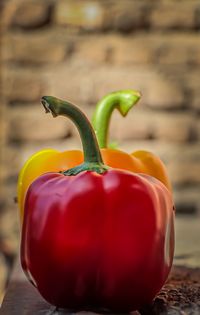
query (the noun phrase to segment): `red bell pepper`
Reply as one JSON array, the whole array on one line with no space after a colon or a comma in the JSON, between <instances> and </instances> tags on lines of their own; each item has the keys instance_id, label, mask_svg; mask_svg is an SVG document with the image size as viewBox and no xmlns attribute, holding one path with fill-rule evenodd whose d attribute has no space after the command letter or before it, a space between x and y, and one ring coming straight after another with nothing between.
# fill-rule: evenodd
<instances>
[{"instance_id":1,"label":"red bell pepper","mask_svg":"<svg viewBox=\"0 0 200 315\"><path fill-rule=\"evenodd\" d=\"M73 309L107 309L118 312L132 311L152 301L167 279L172 264L174 249L174 216L172 195L166 187L158 180L150 176L117 169L111 169L104 165L94 132L88 120L80 110L71 104L52 97L43 97L42 102L47 112L51 112L55 116L62 115L70 117L78 127L82 141L84 153L84 163L73 168L60 173L46 173L35 180L29 188L26 197L21 246L21 258L22 266L28 278L47 301L58 307Z\"/></svg>"}]
</instances>

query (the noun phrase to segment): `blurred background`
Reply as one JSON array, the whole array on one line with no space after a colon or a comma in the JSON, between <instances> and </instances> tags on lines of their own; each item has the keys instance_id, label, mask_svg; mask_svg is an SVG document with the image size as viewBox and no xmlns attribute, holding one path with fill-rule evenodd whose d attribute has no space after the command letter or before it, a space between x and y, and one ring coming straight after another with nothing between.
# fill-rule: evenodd
<instances>
[{"instance_id":1,"label":"blurred background","mask_svg":"<svg viewBox=\"0 0 200 315\"><path fill-rule=\"evenodd\" d=\"M138 89L143 95L139 104L123 119L117 112L113 114L110 132L110 139L116 141L121 149L131 152L138 149L149 150L160 156L167 166L173 186L176 208L180 224L177 227L177 259L181 264L182 255L196 245L195 252L199 251L199 240L200 178L200 26L200 0L123 0L119 1L103 0L1 0L1 39L0 134L1 156L0 178L1 182L0 221L0 295L1 298L19 247L19 229L18 210L15 202L17 176L23 164L30 155L43 148L50 147L62 150L82 148L75 127L66 119L60 117L52 121L51 115L45 115L39 99L44 95L51 95L71 101L80 106L90 118L98 100L107 93L121 89ZM196 265L191 259L190 253L186 253L191 264Z\"/></svg>"}]
</instances>

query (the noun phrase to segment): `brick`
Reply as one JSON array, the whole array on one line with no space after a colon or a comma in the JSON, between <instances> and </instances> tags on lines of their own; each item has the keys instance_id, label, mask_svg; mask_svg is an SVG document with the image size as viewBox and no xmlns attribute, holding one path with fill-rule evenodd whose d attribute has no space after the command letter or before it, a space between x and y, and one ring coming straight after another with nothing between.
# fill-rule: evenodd
<instances>
[{"instance_id":1,"label":"brick","mask_svg":"<svg viewBox=\"0 0 200 315\"><path fill-rule=\"evenodd\" d=\"M195 111L200 113L200 91L199 91L195 93L194 92L193 97L191 101L191 106Z\"/></svg>"},{"instance_id":2,"label":"brick","mask_svg":"<svg viewBox=\"0 0 200 315\"><path fill-rule=\"evenodd\" d=\"M195 27L196 29L200 29L200 6L199 4L196 8L195 13Z\"/></svg>"},{"instance_id":3,"label":"brick","mask_svg":"<svg viewBox=\"0 0 200 315\"><path fill-rule=\"evenodd\" d=\"M45 115L42 105L39 104L37 105L22 107L17 107L13 108L9 115L9 122L10 126L9 131L9 140L26 141L39 141L52 140L66 137L71 133L72 125L69 120L62 117L58 117L57 119L53 120L51 115Z\"/></svg>"},{"instance_id":4,"label":"brick","mask_svg":"<svg viewBox=\"0 0 200 315\"><path fill-rule=\"evenodd\" d=\"M0 146L1 148L4 143L5 143L7 131L8 129L7 119L5 119L7 111L6 107L5 102L4 100L1 100L0 113Z\"/></svg>"},{"instance_id":5,"label":"brick","mask_svg":"<svg viewBox=\"0 0 200 315\"><path fill-rule=\"evenodd\" d=\"M196 132L196 127L195 129L197 118L192 115L193 114L189 112L187 113L162 113L164 114L155 113L155 137L162 140L162 139L167 141L178 142L186 142L192 140L192 141L196 140L197 137Z\"/></svg>"},{"instance_id":6,"label":"brick","mask_svg":"<svg viewBox=\"0 0 200 315\"><path fill-rule=\"evenodd\" d=\"M185 85L187 88L189 96L188 99L189 106L196 112L200 112L200 85L199 74L200 72L199 67L194 67L196 68L192 70L187 73L184 72L182 75L182 80L183 80Z\"/></svg>"},{"instance_id":7,"label":"brick","mask_svg":"<svg viewBox=\"0 0 200 315\"><path fill-rule=\"evenodd\" d=\"M199 49L200 45L199 47L200 43L200 40L198 38L199 41L198 42L199 46L198 44L198 49L193 50L193 58L191 58L192 62L191 63L195 64L200 65L200 47Z\"/></svg>"},{"instance_id":8,"label":"brick","mask_svg":"<svg viewBox=\"0 0 200 315\"><path fill-rule=\"evenodd\" d=\"M6 1L6 5L5 6L5 1L1 1L0 5L1 7L1 27L6 30L10 25L13 17L14 16L19 4L18 0L12 0L10 1Z\"/></svg>"},{"instance_id":9,"label":"brick","mask_svg":"<svg viewBox=\"0 0 200 315\"><path fill-rule=\"evenodd\" d=\"M200 186L198 185L192 185L194 186L184 187L177 189L175 186L174 192L174 196L175 204L177 208L177 210L182 209L182 211L186 210L190 213L193 214L194 212L196 213L200 213L200 198L199 200Z\"/></svg>"},{"instance_id":10,"label":"brick","mask_svg":"<svg viewBox=\"0 0 200 315\"><path fill-rule=\"evenodd\" d=\"M123 0L125 1L116 1L111 9L112 22L111 23L112 27L117 30L123 32L129 32L135 29L142 28L147 28L149 24L148 14L150 5L143 1L134 1L134 3L131 1Z\"/></svg>"},{"instance_id":11,"label":"brick","mask_svg":"<svg viewBox=\"0 0 200 315\"><path fill-rule=\"evenodd\" d=\"M155 53L156 62L161 64L170 65L179 65L186 64L184 65L199 64L200 62L200 40L198 34L182 34L175 32L171 33L162 35L162 37L158 36L156 42L154 42L154 46L156 44ZM156 36L155 39L156 41Z\"/></svg>"},{"instance_id":12,"label":"brick","mask_svg":"<svg viewBox=\"0 0 200 315\"><path fill-rule=\"evenodd\" d=\"M2 147L5 143L8 130L8 124L7 119L4 118L6 117L5 114L3 114L4 121L2 118L2 122L0 119L0 147ZM2 116L2 113L1 114Z\"/></svg>"},{"instance_id":13,"label":"brick","mask_svg":"<svg viewBox=\"0 0 200 315\"><path fill-rule=\"evenodd\" d=\"M196 130L196 118L191 115L186 114L174 113L159 113L148 109L138 104L136 107L131 110L125 118L124 118L117 113L114 113L111 121L111 125L110 132L111 138L117 141L126 141L132 139L148 139L153 138L166 141L177 142L186 142L190 140L195 135L195 139L198 137L195 134Z\"/></svg>"},{"instance_id":14,"label":"brick","mask_svg":"<svg viewBox=\"0 0 200 315\"><path fill-rule=\"evenodd\" d=\"M199 71L199 69L197 66L194 70L193 68L190 72L184 74L183 77L187 85L188 89L192 92L198 92L200 89Z\"/></svg>"},{"instance_id":15,"label":"brick","mask_svg":"<svg viewBox=\"0 0 200 315\"><path fill-rule=\"evenodd\" d=\"M113 35L104 38L109 41L110 48L113 56L112 61L121 65L128 63L129 64L143 64L150 63L148 64L175 65L173 66L182 65L188 65L195 64L199 65L200 55L199 35L194 33L184 34L180 34L180 32L167 33L161 34L151 32L153 33L146 33L130 35L125 37Z\"/></svg>"},{"instance_id":16,"label":"brick","mask_svg":"<svg viewBox=\"0 0 200 315\"><path fill-rule=\"evenodd\" d=\"M7 71L5 71L4 82L4 94L7 100L11 102L30 102L39 101L40 98L44 91L45 85L45 83L40 73L34 73L33 71L29 70L24 70L16 69L16 71L13 70L11 71L7 69Z\"/></svg>"},{"instance_id":17,"label":"brick","mask_svg":"<svg viewBox=\"0 0 200 315\"><path fill-rule=\"evenodd\" d=\"M199 148L200 146L200 142L196 142L193 144L184 144L175 148L176 149L169 154L171 154L171 158L170 158L167 166L172 179L173 179L173 184L177 186L181 186L188 185L188 187L193 184L199 184L200 182L200 152Z\"/></svg>"},{"instance_id":18,"label":"brick","mask_svg":"<svg viewBox=\"0 0 200 315\"><path fill-rule=\"evenodd\" d=\"M199 64L200 54L200 42L199 35L194 33L187 34L178 32L172 32L163 34L151 33L134 34L134 37L132 34L125 37L120 34L117 35L108 33L104 35L100 35L80 36L76 38L76 45L80 50L78 57L86 58L88 62L90 57L93 61L107 61L116 64L122 65L131 64L148 64L175 65L173 66L183 65ZM91 49L91 47L96 47L95 49ZM105 55L108 58L105 60Z\"/></svg>"},{"instance_id":19,"label":"brick","mask_svg":"<svg viewBox=\"0 0 200 315\"><path fill-rule=\"evenodd\" d=\"M107 59L112 63L121 65L132 64L148 64L175 65L173 66L184 65L199 64L200 52L200 42L199 35L194 33L186 34L181 34L177 32L173 32L162 34L150 32L152 33L146 33L130 35L125 37L120 34L116 35L108 33L102 36L102 35L95 36L95 35L80 37L76 39L77 45L80 49L83 47L83 51L80 50L79 55L83 54L82 59L86 58L87 61L91 57L92 60L100 61L104 61L106 52L107 52ZM96 49L91 49L91 47L96 47Z\"/></svg>"},{"instance_id":20,"label":"brick","mask_svg":"<svg viewBox=\"0 0 200 315\"><path fill-rule=\"evenodd\" d=\"M172 151L170 152L169 153L170 161L176 161L180 163L182 162L186 162L190 161L192 164L194 161L198 161L200 158L200 152L199 148L200 142L197 141L193 143L192 142L188 143L185 143L174 146ZM183 153L184 151L184 155Z\"/></svg>"},{"instance_id":21,"label":"brick","mask_svg":"<svg viewBox=\"0 0 200 315\"><path fill-rule=\"evenodd\" d=\"M3 212L0 217L0 229L1 251L11 258L15 257L19 249L19 234L18 209L16 203L15 205L12 198L12 208L8 208L4 211Z\"/></svg>"},{"instance_id":22,"label":"brick","mask_svg":"<svg viewBox=\"0 0 200 315\"><path fill-rule=\"evenodd\" d=\"M12 19L11 24L13 26L27 29L31 28L37 28L46 25L49 21L50 20L51 8L50 4L46 1L41 1L36 0L32 1L18 1L18 5Z\"/></svg>"},{"instance_id":23,"label":"brick","mask_svg":"<svg viewBox=\"0 0 200 315\"><path fill-rule=\"evenodd\" d=\"M200 139L200 118L199 117L195 120L197 120L195 127L196 127L197 137L199 141Z\"/></svg>"},{"instance_id":24,"label":"brick","mask_svg":"<svg viewBox=\"0 0 200 315\"><path fill-rule=\"evenodd\" d=\"M180 2L175 2L170 1L162 2L157 4L150 15L150 24L153 28L168 29L191 29L195 27L195 14L196 6L198 5L198 1L190 1L184 0Z\"/></svg>"},{"instance_id":25,"label":"brick","mask_svg":"<svg viewBox=\"0 0 200 315\"><path fill-rule=\"evenodd\" d=\"M9 176L12 177L14 174L14 176L19 172L20 158L20 146L18 145L11 145L13 146L8 145L4 146L2 152L1 164L2 166L1 172L1 176L3 184L2 190L5 192L7 188L5 183ZM4 197L4 200L8 201L7 194L2 194L2 200Z\"/></svg>"},{"instance_id":26,"label":"brick","mask_svg":"<svg viewBox=\"0 0 200 315\"><path fill-rule=\"evenodd\" d=\"M8 127L8 122L6 118L6 111L5 104L2 99L1 101L0 112L0 146L1 150L0 159L0 194L1 198L0 203L0 211L1 209L2 197L4 194L4 168L3 164L4 156L4 150L6 142Z\"/></svg>"},{"instance_id":27,"label":"brick","mask_svg":"<svg viewBox=\"0 0 200 315\"><path fill-rule=\"evenodd\" d=\"M138 64L153 63L165 65L200 64L200 51L199 38L198 34L188 35L176 33L172 34L165 34L161 36L158 34L147 34L124 37L121 35L106 34L97 37L93 35L73 37L65 34L61 31L58 36L56 31L44 31L40 33L34 32L31 37L26 34L15 34L4 36L3 48L3 57L5 61L15 61L15 62L36 64L57 63L62 61L73 52L72 56L86 62L99 62L110 61L114 63L122 65L127 64Z\"/></svg>"},{"instance_id":28,"label":"brick","mask_svg":"<svg viewBox=\"0 0 200 315\"><path fill-rule=\"evenodd\" d=\"M106 34L104 35L98 35L98 37L95 35L80 36L76 38L75 45L75 50L73 53L73 58L77 58L80 62L84 63L101 63L105 62L119 65L140 64L144 64L148 63L153 62L154 58L154 45L151 44L152 40L152 36L137 36L125 38L121 35ZM95 49L92 48L95 47Z\"/></svg>"},{"instance_id":29,"label":"brick","mask_svg":"<svg viewBox=\"0 0 200 315\"><path fill-rule=\"evenodd\" d=\"M158 73L157 77L153 78L148 83L148 89L146 93L146 95L147 105L153 108L162 108L171 109L180 108L184 106L185 104L184 93L182 89L180 84L178 82L168 79L164 76L160 74L160 76Z\"/></svg>"},{"instance_id":30,"label":"brick","mask_svg":"<svg viewBox=\"0 0 200 315\"><path fill-rule=\"evenodd\" d=\"M71 48L71 44L59 40L55 33L44 32L39 34L35 33L31 35L23 34L18 33L13 35L8 35L4 40L3 57L5 61L12 61L17 62L21 64L26 64L41 65L49 63L56 63L60 62L64 60L67 53Z\"/></svg>"},{"instance_id":31,"label":"brick","mask_svg":"<svg viewBox=\"0 0 200 315\"><path fill-rule=\"evenodd\" d=\"M110 45L113 56L112 57L112 61L117 64L121 65L128 64L141 64L152 63L154 59L154 48L147 36L143 35L145 36L139 35L141 36L133 36L126 38L124 38L120 36L116 37L111 36L113 37L110 39Z\"/></svg>"},{"instance_id":32,"label":"brick","mask_svg":"<svg viewBox=\"0 0 200 315\"><path fill-rule=\"evenodd\" d=\"M171 178L174 185L185 185L196 184L200 184L200 175L199 177L200 171L200 162L199 164L200 159L198 157L198 161L197 159L192 161L183 161L177 160L179 161L170 162L168 165L168 170Z\"/></svg>"},{"instance_id":33,"label":"brick","mask_svg":"<svg viewBox=\"0 0 200 315\"><path fill-rule=\"evenodd\" d=\"M104 10L99 1L79 1L81 0L76 1L68 0L70 1L61 0L56 3L55 10L55 14L54 18L56 23L60 25L70 26L75 28L87 30L97 30L103 27L104 19Z\"/></svg>"},{"instance_id":34,"label":"brick","mask_svg":"<svg viewBox=\"0 0 200 315\"><path fill-rule=\"evenodd\" d=\"M110 36L97 36L99 37L88 35L90 36L82 36L78 38L77 38L75 46L76 47L73 53L73 58L78 60L78 62L82 63L93 64L106 62L107 57L109 53L110 47Z\"/></svg>"}]
</instances>

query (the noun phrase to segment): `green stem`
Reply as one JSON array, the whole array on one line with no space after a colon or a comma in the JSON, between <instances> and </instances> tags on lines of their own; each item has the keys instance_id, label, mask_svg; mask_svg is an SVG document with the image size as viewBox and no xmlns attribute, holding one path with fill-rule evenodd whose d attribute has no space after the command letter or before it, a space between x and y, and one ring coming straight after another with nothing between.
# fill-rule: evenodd
<instances>
[{"instance_id":1,"label":"green stem","mask_svg":"<svg viewBox=\"0 0 200 315\"><path fill-rule=\"evenodd\" d=\"M115 92L112 93L107 95L102 99L98 102L95 112L93 116L92 123L97 136L98 141L100 148L104 148L107 147L108 129L111 116L112 113L115 108L118 109L122 116L126 116L128 112L139 100L141 96L139 92L132 90L124 90Z\"/></svg>"},{"instance_id":2,"label":"green stem","mask_svg":"<svg viewBox=\"0 0 200 315\"><path fill-rule=\"evenodd\" d=\"M43 96L41 101L47 113L51 113L54 117L61 116L59 115L65 116L69 118L73 121L77 128L79 132L81 139L83 147L84 155L84 163L76 167L63 172L63 174L68 175L75 175L83 171L87 170L91 170L101 174L101 173L105 172L108 168L103 164L103 162L98 144L94 131L89 121L83 112L79 108L72 104L66 101L61 100L51 96Z\"/></svg>"}]
</instances>

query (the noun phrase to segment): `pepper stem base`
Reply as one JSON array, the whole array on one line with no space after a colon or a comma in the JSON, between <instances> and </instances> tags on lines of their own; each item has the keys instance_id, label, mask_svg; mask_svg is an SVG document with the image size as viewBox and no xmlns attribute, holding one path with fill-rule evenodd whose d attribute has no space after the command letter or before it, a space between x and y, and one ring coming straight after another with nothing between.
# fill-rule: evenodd
<instances>
[{"instance_id":1,"label":"pepper stem base","mask_svg":"<svg viewBox=\"0 0 200 315\"><path fill-rule=\"evenodd\" d=\"M109 168L105 165L101 163L87 162L85 162L75 167L65 171L61 172L63 175L68 176L74 176L84 171L91 171L95 172L99 174L102 174L106 172Z\"/></svg>"}]
</instances>

